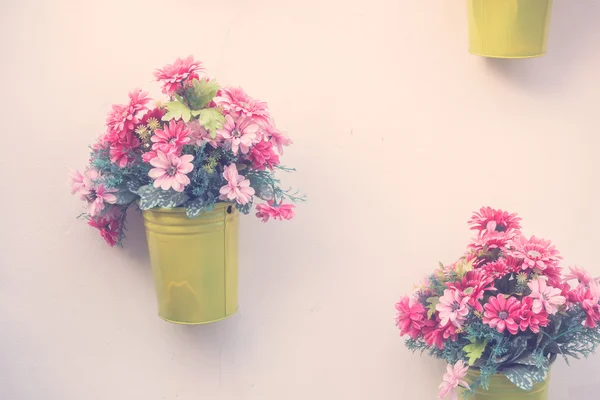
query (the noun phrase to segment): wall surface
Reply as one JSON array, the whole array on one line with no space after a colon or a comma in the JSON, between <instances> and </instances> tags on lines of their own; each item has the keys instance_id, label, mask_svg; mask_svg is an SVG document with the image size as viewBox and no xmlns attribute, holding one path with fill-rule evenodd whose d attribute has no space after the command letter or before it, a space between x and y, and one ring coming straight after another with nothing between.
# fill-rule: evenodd
<instances>
[{"instance_id":1,"label":"wall surface","mask_svg":"<svg viewBox=\"0 0 600 400\"><path fill-rule=\"evenodd\" d=\"M174 400L435 399L444 363L406 351L394 325L394 302L439 261L451 262L461 253L470 235L466 222L472 210L489 205L521 213L525 231L554 240L568 265L577 264L599 276L600 176L599 139L600 4L595 0L556 0L547 57L518 61L490 60L468 55L466 9L464 1L352 0L201 0L1 1L0 12L2 138L0 142L0 204L3 215L0 245L0 400ZM142 223L134 214L124 249L110 249L86 223L75 220L81 202L68 194L66 178L70 169L85 166L88 146L103 130L103 121L111 104L125 101L128 90L138 86L158 92L151 70L193 53L220 82L243 86L250 94L268 102L277 122L295 141L283 159L299 171L283 178L311 197L293 222L263 224L252 216L243 219L240 234L240 312L222 323L193 327L171 325L158 319ZM600 359L600 355L566 366L561 359L552 370L551 400L598 399Z\"/></svg>"}]
</instances>

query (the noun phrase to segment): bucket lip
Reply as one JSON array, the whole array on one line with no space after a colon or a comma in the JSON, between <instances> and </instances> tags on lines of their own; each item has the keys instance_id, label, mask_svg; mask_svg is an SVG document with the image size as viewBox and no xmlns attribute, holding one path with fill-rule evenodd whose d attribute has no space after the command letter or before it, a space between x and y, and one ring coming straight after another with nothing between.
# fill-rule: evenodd
<instances>
[{"instance_id":1,"label":"bucket lip","mask_svg":"<svg viewBox=\"0 0 600 400\"><path fill-rule=\"evenodd\" d=\"M495 55L480 53L473 51L469 51L469 53L473 55L478 56L489 58L500 59L526 59L537 58L542 57L546 55L546 52L541 53L533 55L513 56L509 56Z\"/></svg>"},{"instance_id":2,"label":"bucket lip","mask_svg":"<svg viewBox=\"0 0 600 400\"><path fill-rule=\"evenodd\" d=\"M142 212L148 212L169 213L183 213L187 212L185 207L164 208L160 207L156 207L154 208L149 209L145 210L142 210ZM223 209L229 206L234 206L234 202L218 202L213 205L213 212L216 208L217 210L223 208Z\"/></svg>"}]
</instances>

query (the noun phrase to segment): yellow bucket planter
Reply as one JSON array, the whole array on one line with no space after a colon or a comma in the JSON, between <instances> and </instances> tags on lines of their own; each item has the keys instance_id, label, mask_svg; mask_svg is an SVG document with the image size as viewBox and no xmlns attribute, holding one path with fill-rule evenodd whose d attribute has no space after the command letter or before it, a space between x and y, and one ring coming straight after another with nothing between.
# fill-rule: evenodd
<instances>
[{"instance_id":1,"label":"yellow bucket planter","mask_svg":"<svg viewBox=\"0 0 600 400\"><path fill-rule=\"evenodd\" d=\"M546 53L546 49L552 4L552 0L468 0L469 46L469 51L473 54L487 57L504 58L528 58L541 56Z\"/></svg>"},{"instance_id":2,"label":"yellow bucket planter","mask_svg":"<svg viewBox=\"0 0 600 400\"><path fill-rule=\"evenodd\" d=\"M185 208L161 208L144 210L143 214L158 303L159 316L169 322L181 324L204 324L224 319L236 312L238 307L238 211L229 203L216 203L212 212L204 212L195 218L187 218Z\"/></svg>"},{"instance_id":3,"label":"yellow bucket planter","mask_svg":"<svg viewBox=\"0 0 600 400\"><path fill-rule=\"evenodd\" d=\"M497 374L490 377L489 390L485 390L481 388L477 390L475 397L471 397L470 400L548 400L549 374L544 382L536 383L530 392L519 388L512 383L508 378L501 374ZM479 371L475 369L468 369L466 380L469 384L479 377Z\"/></svg>"}]
</instances>

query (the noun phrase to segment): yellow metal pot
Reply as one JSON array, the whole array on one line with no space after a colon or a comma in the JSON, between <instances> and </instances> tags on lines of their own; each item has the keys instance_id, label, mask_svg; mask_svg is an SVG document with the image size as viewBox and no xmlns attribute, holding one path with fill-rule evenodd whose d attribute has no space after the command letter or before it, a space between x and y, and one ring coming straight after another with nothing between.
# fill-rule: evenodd
<instances>
[{"instance_id":1,"label":"yellow metal pot","mask_svg":"<svg viewBox=\"0 0 600 400\"><path fill-rule=\"evenodd\" d=\"M238 212L230 203L216 203L212 212L205 212L192 219L187 217L184 208L166 209L162 208L143 211L144 220L150 256L158 301L159 316L167 321L180 324L204 324L224 319L236 312L238 307Z\"/></svg>"},{"instance_id":2,"label":"yellow metal pot","mask_svg":"<svg viewBox=\"0 0 600 400\"><path fill-rule=\"evenodd\" d=\"M489 390L479 389L474 397L469 400L548 400L549 374L544 382L538 383L534 385L531 391L526 391L517 387L504 376L505 375L497 374L490 377ZM466 380L469 384L479 377L479 371L475 369L468 369Z\"/></svg>"},{"instance_id":3,"label":"yellow metal pot","mask_svg":"<svg viewBox=\"0 0 600 400\"><path fill-rule=\"evenodd\" d=\"M487 57L504 58L528 58L541 56L546 53L546 49L552 4L552 0L468 0L469 44L469 51L473 54Z\"/></svg>"}]
</instances>

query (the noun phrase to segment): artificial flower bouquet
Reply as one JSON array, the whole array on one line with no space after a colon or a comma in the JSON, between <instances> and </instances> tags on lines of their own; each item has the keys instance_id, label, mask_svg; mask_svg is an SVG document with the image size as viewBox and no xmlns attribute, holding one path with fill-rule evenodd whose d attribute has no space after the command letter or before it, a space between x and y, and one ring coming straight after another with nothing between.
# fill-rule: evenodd
<instances>
[{"instance_id":1,"label":"artificial flower bouquet","mask_svg":"<svg viewBox=\"0 0 600 400\"><path fill-rule=\"evenodd\" d=\"M485 207L473 215L468 224L478 233L469 245L466 254L453 264L440 266L419 285L411 297L405 296L396 304L397 314L396 322L401 334L409 337L405 343L410 350L426 351L432 356L446 360L449 364L440 387L440 398L450 395L455 400L458 391L468 397L487 389L491 377L502 375L520 390L530 391L535 385L546 381L550 366L557 356L578 358L593 353L600 341L600 282L580 268L573 267L563 276L560 265L561 257L551 242L534 236L528 237L522 235L519 216Z\"/></svg>"},{"instance_id":2,"label":"artificial flower bouquet","mask_svg":"<svg viewBox=\"0 0 600 400\"><path fill-rule=\"evenodd\" d=\"M95 227L109 245L121 244L124 237L126 210L137 203L142 210L157 208L185 208L188 218L195 218L203 212L210 212L217 202L230 202L241 212L247 214L257 199L264 201L256 205L256 215L263 220L290 220L294 215L294 202L303 199L289 190L283 189L274 174L276 170L293 171L279 164L284 148L293 142L276 128L265 102L253 99L240 88L222 87L213 79L206 77L201 63L190 56L156 71L155 76L167 98L166 102L152 101L147 92L137 89L130 92L128 103L113 105L106 122L106 132L92 145L89 166L83 173L77 172L71 178L73 194L78 194L85 204L84 216L90 226Z\"/></svg>"}]
</instances>

